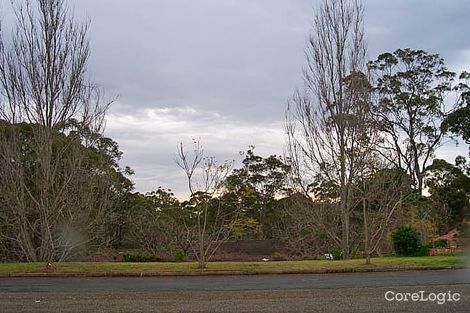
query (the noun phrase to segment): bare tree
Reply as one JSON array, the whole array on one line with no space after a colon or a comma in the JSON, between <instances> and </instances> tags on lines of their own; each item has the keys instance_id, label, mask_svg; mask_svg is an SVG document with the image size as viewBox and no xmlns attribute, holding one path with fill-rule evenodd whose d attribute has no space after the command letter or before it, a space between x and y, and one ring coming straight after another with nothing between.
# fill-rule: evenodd
<instances>
[{"instance_id":1,"label":"bare tree","mask_svg":"<svg viewBox=\"0 0 470 313\"><path fill-rule=\"evenodd\" d=\"M288 137L288 156L296 163L299 183L315 184L323 180L336 185L340 189L334 210L341 216L341 244L344 258L348 258L350 253L350 235L351 187L363 162L362 145L363 120L367 118L368 110L364 110L364 88L355 88L356 83L367 81L365 75L366 47L363 28L363 7L360 1L352 0L340 0L328 1L324 0L317 9L313 23L313 28L306 51L307 66L304 72L304 87L296 92L288 105L286 121L286 130Z\"/></svg>"},{"instance_id":2,"label":"bare tree","mask_svg":"<svg viewBox=\"0 0 470 313\"><path fill-rule=\"evenodd\" d=\"M104 115L109 103L102 104L99 89L86 79L86 65L89 57L88 24L76 23L64 0L25 0L22 5L15 6L16 25L8 42L2 30L0 34L0 117L3 121L0 130L0 168L3 174L0 180L0 192L3 196L3 218L14 225L15 232L7 235L20 249L22 258L31 261L45 260L49 261L64 259L77 246L87 242L92 229L99 229L102 213L110 204L110 192L105 171L100 169L99 159L92 161L87 149L94 149L98 154Z\"/></svg>"},{"instance_id":3,"label":"bare tree","mask_svg":"<svg viewBox=\"0 0 470 313\"><path fill-rule=\"evenodd\" d=\"M303 257L314 257L323 256L325 252L330 252L330 246L341 246L341 239L335 230L340 226L340 217L335 210L335 204L328 201L314 201L303 193L299 192L279 200L282 217L276 221L275 230L275 236L282 241L289 252L295 255Z\"/></svg>"},{"instance_id":4,"label":"bare tree","mask_svg":"<svg viewBox=\"0 0 470 313\"><path fill-rule=\"evenodd\" d=\"M371 160L362 172L360 182L357 186L357 193L362 210L363 218L363 229L364 253L366 257L366 264L371 264L371 256L377 251L385 236L393 224L402 214L403 202L410 193L410 181L409 177L401 168L386 167L387 162L383 162L379 160Z\"/></svg>"},{"instance_id":5,"label":"bare tree","mask_svg":"<svg viewBox=\"0 0 470 313\"><path fill-rule=\"evenodd\" d=\"M186 204L190 211L190 217L183 219L183 223L188 235L187 237L191 249L198 262L198 268L205 268L207 263L223 242L227 241L233 227L233 223L236 212L228 211L223 205L222 199L220 198L223 186L223 182L232 169L233 163L227 161L222 164L217 164L216 160L212 157L204 157L204 153L199 141L195 141L193 153L191 156L186 152L182 143L179 144L176 162L184 172L186 176L190 193L190 201Z\"/></svg>"}]
</instances>

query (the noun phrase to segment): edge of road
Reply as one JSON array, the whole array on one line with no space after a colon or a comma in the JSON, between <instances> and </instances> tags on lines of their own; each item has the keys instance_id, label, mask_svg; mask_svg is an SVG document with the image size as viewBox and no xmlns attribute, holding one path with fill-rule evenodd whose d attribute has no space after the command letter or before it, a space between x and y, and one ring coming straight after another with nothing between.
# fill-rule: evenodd
<instances>
[{"instance_id":1,"label":"edge of road","mask_svg":"<svg viewBox=\"0 0 470 313\"><path fill-rule=\"evenodd\" d=\"M383 267L346 268L328 269L319 268L308 270L273 270L269 271L245 270L204 270L182 271L166 271L144 272L89 272L77 273L55 272L25 273L4 273L0 274L0 278L38 278L43 277L47 278L58 277L148 277L171 276L219 276L242 275L271 275L294 274L320 274L345 273L387 272L410 271L448 270L463 269L470 269L470 266L460 265L452 266L405 266Z\"/></svg>"}]
</instances>

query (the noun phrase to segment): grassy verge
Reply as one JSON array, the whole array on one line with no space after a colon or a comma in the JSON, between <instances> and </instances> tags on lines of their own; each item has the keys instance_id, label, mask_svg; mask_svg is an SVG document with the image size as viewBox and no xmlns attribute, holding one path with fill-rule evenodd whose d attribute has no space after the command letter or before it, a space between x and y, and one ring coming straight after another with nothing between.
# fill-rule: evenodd
<instances>
[{"instance_id":1,"label":"grassy verge","mask_svg":"<svg viewBox=\"0 0 470 313\"><path fill-rule=\"evenodd\" d=\"M0 263L0 275L5 276L20 274L40 274L45 273L66 274L78 274L83 275L92 274L96 275L117 274L163 274L171 272L178 274L187 273L214 272L230 271L235 272L254 273L273 272L278 273L287 272L328 271L343 270L348 271L373 269L371 270L411 267L440 267L465 265L465 257L457 256L434 256L432 257L385 257L372 259L372 265L366 266L363 259L333 261L325 260L285 261L259 262L209 262L206 270L199 270L195 262L171 263L116 263L70 262L55 263L49 271L44 263Z\"/></svg>"}]
</instances>

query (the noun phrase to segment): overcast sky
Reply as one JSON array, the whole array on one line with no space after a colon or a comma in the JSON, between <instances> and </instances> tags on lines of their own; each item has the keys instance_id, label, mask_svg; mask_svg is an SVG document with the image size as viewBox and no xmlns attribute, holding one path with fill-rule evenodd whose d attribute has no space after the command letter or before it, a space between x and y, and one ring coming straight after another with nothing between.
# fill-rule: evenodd
<instances>
[{"instance_id":1,"label":"overcast sky","mask_svg":"<svg viewBox=\"0 0 470 313\"><path fill-rule=\"evenodd\" d=\"M286 101L301 81L305 42L309 32L316 0L69 0L77 16L91 20L90 37L92 46L89 73L93 80L102 86L109 97L120 96L109 111L106 134L118 142L124 154L122 164L131 166L135 171L134 179L138 191L149 191L161 186L174 189L179 196L185 193L184 177L173 161L178 141L190 143L192 138L201 138L207 155L213 155L220 159L237 159L239 151L245 150L250 145L255 145L258 153L265 155L282 153L284 142L282 124ZM376 57L378 53L406 47L423 49L443 56L450 69L457 71L464 69L470 70L470 41L468 35L470 28L470 0L368 0L366 4L365 22L370 58ZM437 153L451 160L456 154L466 154L466 147L448 145Z\"/></svg>"}]
</instances>

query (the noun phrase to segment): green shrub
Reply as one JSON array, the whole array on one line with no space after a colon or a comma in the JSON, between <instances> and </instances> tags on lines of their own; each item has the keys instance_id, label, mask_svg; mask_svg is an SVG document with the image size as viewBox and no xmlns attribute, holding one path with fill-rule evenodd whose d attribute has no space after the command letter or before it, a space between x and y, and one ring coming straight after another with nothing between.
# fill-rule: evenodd
<instances>
[{"instance_id":1,"label":"green shrub","mask_svg":"<svg viewBox=\"0 0 470 313\"><path fill-rule=\"evenodd\" d=\"M127 252L123 254L123 261L126 262L156 262L157 260L156 256L148 253L142 252Z\"/></svg>"},{"instance_id":2,"label":"green shrub","mask_svg":"<svg viewBox=\"0 0 470 313\"><path fill-rule=\"evenodd\" d=\"M411 227L406 225L402 225L397 228L392 234L392 239L394 248L396 253L401 256L415 256L423 253L422 246L420 242L419 236L418 232Z\"/></svg>"},{"instance_id":3,"label":"green shrub","mask_svg":"<svg viewBox=\"0 0 470 313\"><path fill-rule=\"evenodd\" d=\"M425 245L420 245L419 249L418 250L414 256L429 256L428 249L433 248L433 244L431 243L429 243Z\"/></svg>"},{"instance_id":4,"label":"green shrub","mask_svg":"<svg viewBox=\"0 0 470 313\"><path fill-rule=\"evenodd\" d=\"M434 241L433 245L432 246L436 248L446 248L448 243L447 240L443 239L439 240Z\"/></svg>"},{"instance_id":5,"label":"green shrub","mask_svg":"<svg viewBox=\"0 0 470 313\"><path fill-rule=\"evenodd\" d=\"M331 250L331 255L332 255L334 260L341 260L342 258L342 249L340 247L336 246L334 246Z\"/></svg>"},{"instance_id":6,"label":"green shrub","mask_svg":"<svg viewBox=\"0 0 470 313\"><path fill-rule=\"evenodd\" d=\"M177 250L175 253L174 257L176 262L184 262L186 259L186 253L182 250Z\"/></svg>"},{"instance_id":7,"label":"green shrub","mask_svg":"<svg viewBox=\"0 0 470 313\"><path fill-rule=\"evenodd\" d=\"M422 246L421 244L415 255L416 256L425 256L429 255L429 250L427 249L436 248L446 248L447 246L447 240L436 240L438 241L431 242Z\"/></svg>"}]
</instances>

